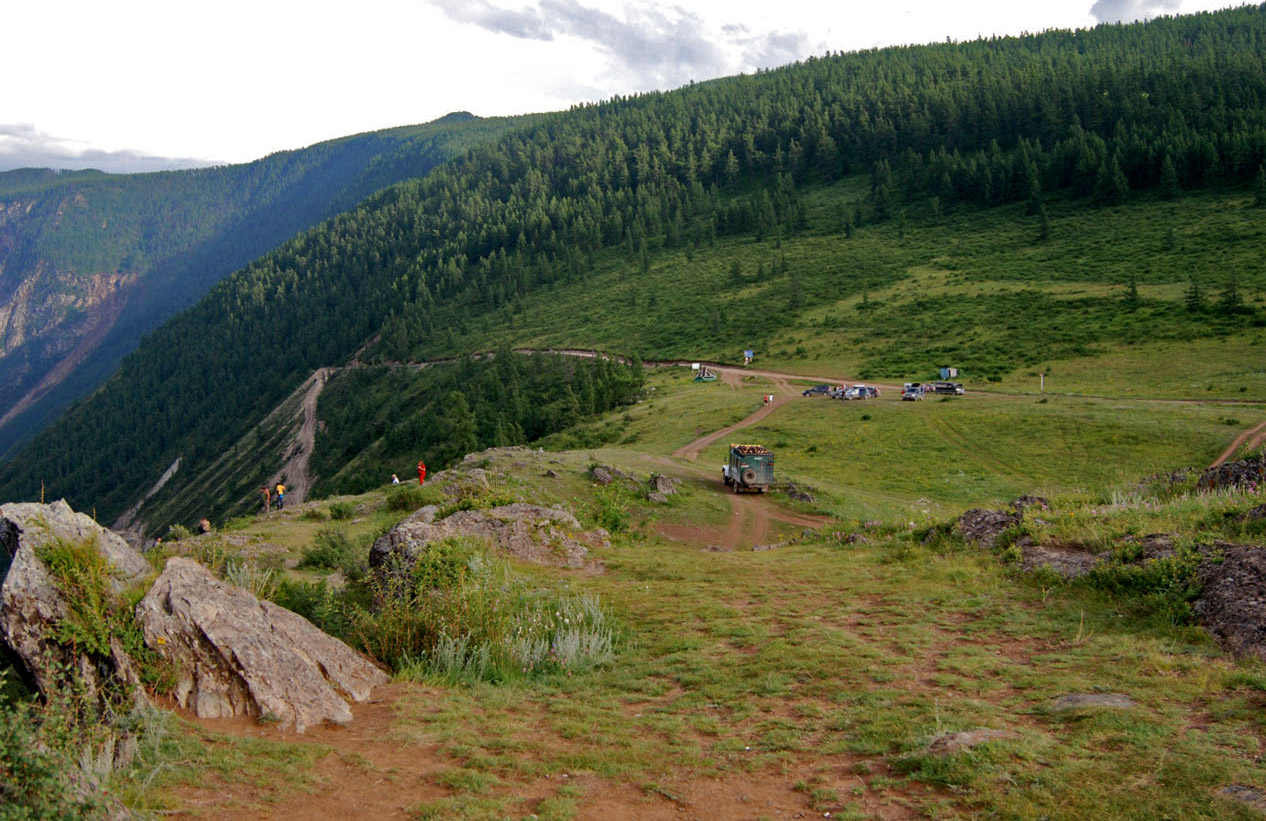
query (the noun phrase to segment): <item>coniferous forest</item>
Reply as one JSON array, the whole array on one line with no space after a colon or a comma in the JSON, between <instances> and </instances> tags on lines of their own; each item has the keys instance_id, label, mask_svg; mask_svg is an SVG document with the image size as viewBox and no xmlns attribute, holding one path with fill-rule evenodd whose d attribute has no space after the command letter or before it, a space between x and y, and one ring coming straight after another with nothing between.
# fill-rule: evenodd
<instances>
[{"instance_id":1,"label":"coniferous forest","mask_svg":"<svg viewBox=\"0 0 1266 821\"><path fill-rule=\"evenodd\" d=\"M1073 212L1197 198L1209 191L1251 192L1266 185L1266 6L1133 24L825 56L780 69L582 107L545 117L477 146L422 178L393 186L257 260L216 286L201 302L154 331L101 390L75 407L0 470L0 497L30 499L44 482L77 506L95 505L104 518L118 514L179 455L182 475L195 475L318 368L359 361L382 364L450 357L546 337L530 320L544 299L573 300L571 344L600 340L629 316L646 317L621 353L680 355L724 332L725 315L758 311L763 322L744 339L759 345L842 294L863 295L897 273L847 265L854 233L882 230L901 240L910 228L962 214L1003 214L1042 242L1050 209ZM667 292L652 286L669 257L702 267L710 256L742 245L758 283L778 283L778 311L768 310L769 288L755 301L678 304L691 289ZM477 407L495 388L474 374L438 389L452 407ZM335 470L370 442L324 443L332 455L322 468L332 489L360 482ZM1034 345L1055 344L1094 304L1083 301L1046 310L1056 326ZM797 269L795 251L810 240L830 244L830 277L809 265ZM496 431L482 442L531 438L522 418L482 419ZM998 372L1031 364L1026 351L1000 344L987 365ZM1129 305L1118 301L1095 324L1109 340ZM386 426L379 432L398 445L425 434ZM1256 318L1249 308L1228 312L1230 328ZM1143 303L1162 324L1179 309ZM1172 265L1155 275L1173 281L1178 269ZM740 265L732 284L752 282Z\"/></svg>"}]
</instances>

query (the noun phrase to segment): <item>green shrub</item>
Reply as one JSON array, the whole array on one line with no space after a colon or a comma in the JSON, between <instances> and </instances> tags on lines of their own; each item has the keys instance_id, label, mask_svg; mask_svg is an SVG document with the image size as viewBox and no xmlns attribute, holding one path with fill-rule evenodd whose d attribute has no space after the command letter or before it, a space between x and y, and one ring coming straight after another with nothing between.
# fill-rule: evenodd
<instances>
[{"instance_id":1,"label":"green shrub","mask_svg":"<svg viewBox=\"0 0 1266 821\"><path fill-rule=\"evenodd\" d=\"M391 488L387 495L386 505L389 510L398 511L414 511L429 504L438 504L442 499L442 495L436 485L424 486L412 484L401 484Z\"/></svg>"},{"instance_id":2,"label":"green shrub","mask_svg":"<svg viewBox=\"0 0 1266 821\"><path fill-rule=\"evenodd\" d=\"M0 703L0 821L70 821L100 817L101 808L97 802L77 797L69 784L69 774L76 769L77 740L52 704L40 708L29 701L13 704ZM5 677L0 674L0 685Z\"/></svg>"},{"instance_id":3,"label":"green shrub","mask_svg":"<svg viewBox=\"0 0 1266 821\"><path fill-rule=\"evenodd\" d=\"M341 570L348 578L358 577L367 563L367 557L361 555L365 551L349 540L344 531L333 529L322 529L316 536L314 545L304 549L298 567L303 568L312 568L328 570Z\"/></svg>"},{"instance_id":4,"label":"green shrub","mask_svg":"<svg viewBox=\"0 0 1266 821\"><path fill-rule=\"evenodd\" d=\"M596 526L601 527L613 534L626 531L630 525L631 517L627 510L630 502L626 492L613 486L594 488L595 501L586 513Z\"/></svg>"},{"instance_id":5,"label":"green shrub","mask_svg":"<svg viewBox=\"0 0 1266 821\"><path fill-rule=\"evenodd\" d=\"M419 559L411 574L385 573L367 580L362 601L347 607L349 636L372 656L393 666L405 677L439 677L455 681L500 681L543 674L584 671L607 662L614 654L615 634L596 597L564 595L532 588L504 562L491 556L480 541L455 538L433 543Z\"/></svg>"},{"instance_id":6,"label":"green shrub","mask_svg":"<svg viewBox=\"0 0 1266 821\"><path fill-rule=\"evenodd\" d=\"M331 519L340 521L350 519L355 515L356 509L356 503L348 501L332 503L329 507L329 515Z\"/></svg>"},{"instance_id":7,"label":"green shrub","mask_svg":"<svg viewBox=\"0 0 1266 821\"><path fill-rule=\"evenodd\" d=\"M1198 576L1198 569L1205 558L1196 544L1176 544L1173 556L1137 563L1140 549L1137 544L1117 549L1111 559L1094 567L1091 571L1077 580L1077 584L1105 592L1128 603L1142 616L1157 616L1174 625L1190 623L1194 617L1192 604L1201 592Z\"/></svg>"},{"instance_id":8,"label":"green shrub","mask_svg":"<svg viewBox=\"0 0 1266 821\"><path fill-rule=\"evenodd\" d=\"M145 645L141 630L135 619L135 605L144 591L133 591L132 600L114 593L111 587L112 569L101 552L97 540L93 538L74 542L56 538L37 549L37 554L47 567L55 584L67 602L67 613L54 628L54 638L61 644L75 646L78 651L104 660L112 656L112 641L117 640L138 665L142 682L160 691L169 690L173 683L171 666ZM127 701L127 692L103 693L102 698Z\"/></svg>"}]
</instances>

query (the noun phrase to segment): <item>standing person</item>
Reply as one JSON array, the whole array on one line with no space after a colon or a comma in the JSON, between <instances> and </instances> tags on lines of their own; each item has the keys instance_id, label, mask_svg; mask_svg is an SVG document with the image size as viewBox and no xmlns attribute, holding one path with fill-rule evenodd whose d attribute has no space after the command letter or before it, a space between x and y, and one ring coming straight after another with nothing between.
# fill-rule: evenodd
<instances>
[{"instance_id":1,"label":"standing person","mask_svg":"<svg viewBox=\"0 0 1266 821\"><path fill-rule=\"evenodd\" d=\"M391 479L392 477L392 484L395 485L401 484L398 477L397 474L393 473Z\"/></svg>"},{"instance_id":2,"label":"standing person","mask_svg":"<svg viewBox=\"0 0 1266 821\"><path fill-rule=\"evenodd\" d=\"M426 473L426 467L424 461L420 460L418 464L418 472L419 484L424 485Z\"/></svg>"},{"instance_id":3,"label":"standing person","mask_svg":"<svg viewBox=\"0 0 1266 821\"><path fill-rule=\"evenodd\" d=\"M271 494L269 488L266 486L261 486L260 491L263 502L263 513L266 514L269 512L271 505Z\"/></svg>"},{"instance_id":4,"label":"standing person","mask_svg":"<svg viewBox=\"0 0 1266 821\"><path fill-rule=\"evenodd\" d=\"M284 509L285 485L279 482L276 486L277 506L279 510Z\"/></svg>"}]
</instances>

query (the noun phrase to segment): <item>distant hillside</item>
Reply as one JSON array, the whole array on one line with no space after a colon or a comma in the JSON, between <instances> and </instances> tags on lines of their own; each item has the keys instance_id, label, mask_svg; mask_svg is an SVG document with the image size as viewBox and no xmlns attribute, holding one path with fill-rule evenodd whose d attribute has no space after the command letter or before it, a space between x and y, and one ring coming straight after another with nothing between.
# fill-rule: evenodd
<instances>
[{"instance_id":1,"label":"distant hillside","mask_svg":"<svg viewBox=\"0 0 1266 821\"><path fill-rule=\"evenodd\" d=\"M24 169L0 173L0 455L49 421L76 397L99 385L146 333L176 311L193 303L216 281L304 229L353 206L374 191L401 180L421 176L448 159L531 118L478 119L468 114L453 114L433 123L357 135L273 155L249 164L186 171L128 175Z\"/></svg>"},{"instance_id":2,"label":"distant hillside","mask_svg":"<svg viewBox=\"0 0 1266 821\"><path fill-rule=\"evenodd\" d=\"M575 109L486 143L419 180L396 185L252 263L153 334L108 383L0 470L0 498L33 498L41 486L109 519L128 507L179 458L181 467L156 498L177 493L319 367L443 357L507 344L601 346L638 354L732 357L745 346L790 363L814 355L854 373L922 376L938 364L960 364L970 378L1006 380L1061 359L1103 355L1121 346L1253 338L1258 318L1266 148L1266 9L1251 7L1126 26L831 56L768 72Z\"/></svg>"}]
</instances>

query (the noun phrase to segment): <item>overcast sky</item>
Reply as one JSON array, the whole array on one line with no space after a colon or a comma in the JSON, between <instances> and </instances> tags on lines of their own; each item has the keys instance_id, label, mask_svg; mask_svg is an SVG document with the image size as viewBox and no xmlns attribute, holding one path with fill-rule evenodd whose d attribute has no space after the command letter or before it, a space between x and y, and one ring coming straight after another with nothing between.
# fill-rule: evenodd
<instances>
[{"instance_id":1,"label":"overcast sky","mask_svg":"<svg viewBox=\"0 0 1266 821\"><path fill-rule=\"evenodd\" d=\"M26 166L131 171L248 161L270 153L365 131L430 121L455 110L490 116L555 110L633 92L670 89L690 82L772 67L829 51L1067 28L1241 5L1217 0L864 0L704 0L690 3L622 2L607 0L361 0L336 4L301 0L220 0L215 4L163 0L11 0L1 13L3 53L10 78L0 92L0 170Z\"/></svg>"}]
</instances>

